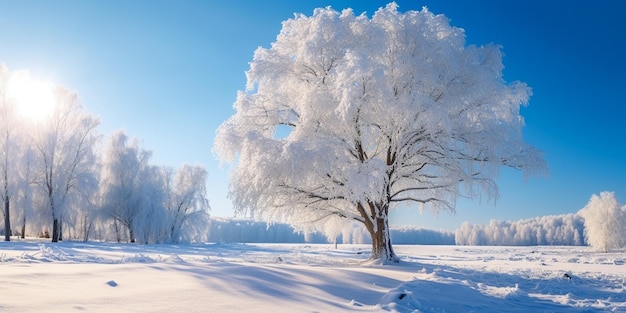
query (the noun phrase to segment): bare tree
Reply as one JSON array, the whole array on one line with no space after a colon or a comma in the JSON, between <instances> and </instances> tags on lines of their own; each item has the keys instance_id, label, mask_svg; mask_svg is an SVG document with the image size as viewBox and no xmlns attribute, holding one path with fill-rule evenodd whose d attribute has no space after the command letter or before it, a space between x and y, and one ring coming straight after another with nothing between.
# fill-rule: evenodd
<instances>
[{"instance_id":1,"label":"bare tree","mask_svg":"<svg viewBox=\"0 0 626 313\"><path fill-rule=\"evenodd\" d=\"M498 45L465 46L463 29L451 27L444 15L435 15L426 10L400 13L394 3L376 12L371 19L365 15L355 16L351 10L316 9L311 17L300 15L284 22L281 32L270 48L258 48L247 74L247 91L239 93L234 106L236 113L218 129L215 150L221 160L236 163L231 180L231 196L237 211L265 219L285 221L301 228L326 222L331 218L361 222L372 236L372 259L384 262L398 262L391 244L388 222L389 212L402 203L454 211L456 198L460 195L472 197L482 192L497 198L495 178L501 166L523 170L527 175L546 168L540 152L524 142L522 136L523 120L519 113L520 106L527 103L531 91L523 82L506 83L502 77L502 56ZM289 127L289 134L276 134L280 126Z\"/></svg>"}]
</instances>

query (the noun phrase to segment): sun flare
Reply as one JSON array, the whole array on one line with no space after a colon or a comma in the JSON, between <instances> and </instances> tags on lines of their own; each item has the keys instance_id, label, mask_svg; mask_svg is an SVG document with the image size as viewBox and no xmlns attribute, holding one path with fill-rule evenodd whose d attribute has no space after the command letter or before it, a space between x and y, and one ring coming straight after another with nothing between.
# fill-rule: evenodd
<instances>
[{"instance_id":1,"label":"sun flare","mask_svg":"<svg viewBox=\"0 0 626 313\"><path fill-rule=\"evenodd\" d=\"M12 78L9 85L9 97L15 101L17 111L19 115L28 119L34 122L41 122L51 115L55 106L55 98L52 84L31 77L28 72L20 72L15 74Z\"/></svg>"}]
</instances>

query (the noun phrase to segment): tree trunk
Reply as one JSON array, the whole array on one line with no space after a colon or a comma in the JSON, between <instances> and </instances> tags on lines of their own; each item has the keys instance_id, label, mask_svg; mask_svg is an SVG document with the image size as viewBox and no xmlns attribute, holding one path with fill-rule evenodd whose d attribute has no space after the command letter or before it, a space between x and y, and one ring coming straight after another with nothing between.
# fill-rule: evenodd
<instances>
[{"instance_id":1,"label":"tree trunk","mask_svg":"<svg viewBox=\"0 0 626 313\"><path fill-rule=\"evenodd\" d=\"M59 218L58 225L58 241L62 241L63 239L63 222L62 224L63 218Z\"/></svg>"},{"instance_id":2,"label":"tree trunk","mask_svg":"<svg viewBox=\"0 0 626 313\"><path fill-rule=\"evenodd\" d=\"M53 220L52 240L52 242L58 242L59 240L59 222L58 218L54 217Z\"/></svg>"},{"instance_id":3,"label":"tree trunk","mask_svg":"<svg viewBox=\"0 0 626 313\"><path fill-rule=\"evenodd\" d=\"M91 219L87 216L84 216L83 219L83 241L86 242L89 240L90 230L91 232L92 227L92 223Z\"/></svg>"},{"instance_id":4,"label":"tree trunk","mask_svg":"<svg viewBox=\"0 0 626 313\"><path fill-rule=\"evenodd\" d=\"M25 239L26 222L26 212L24 212L23 223L22 222L21 233L21 239Z\"/></svg>"},{"instance_id":5,"label":"tree trunk","mask_svg":"<svg viewBox=\"0 0 626 313\"><path fill-rule=\"evenodd\" d=\"M121 241L121 237L119 229L117 220L114 220L114 226L116 237L117 244L118 243L122 242Z\"/></svg>"},{"instance_id":6,"label":"tree trunk","mask_svg":"<svg viewBox=\"0 0 626 313\"><path fill-rule=\"evenodd\" d=\"M129 237L130 243L135 243L134 231L133 231L132 227L129 227Z\"/></svg>"},{"instance_id":7,"label":"tree trunk","mask_svg":"<svg viewBox=\"0 0 626 313\"><path fill-rule=\"evenodd\" d=\"M5 241L10 241L11 234L10 215L10 200L8 196L5 196L4 207L4 217L5 237Z\"/></svg>"},{"instance_id":8,"label":"tree trunk","mask_svg":"<svg viewBox=\"0 0 626 313\"><path fill-rule=\"evenodd\" d=\"M388 224L388 219L386 215L383 217L376 217L376 228L373 228L370 232L372 239L372 250L370 260L380 260L383 264L394 263L399 263L399 259L396 255L391 244L390 231Z\"/></svg>"},{"instance_id":9,"label":"tree trunk","mask_svg":"<svg viewBox=\"0 0 626 313\"><path fill-rule=\"evenodd\" d=\"M364 223L372 239L372 251L370 256L370 260L379 262L383 264L395 263L399 263L399 258L396 256L391 243L390 231L388 221L388 206L382 205L376 205L369 201L367 204L368 210L362 204L357 204L357 209L365 219Z\"/></svg>"},{"instance_id":10,"label":"tree trunk","mask_svg":"<svg viewBox=\"0 0 626 313\"><path fill-rule=\"evenodd\" d=\"M363 218L363 222L371 237L372 241L372 251L370 257L370 261L378 262L384 264L399 263L399 259L394 252L391 242L390 231L388 221L388 213L389 209L388 205L375 204L375 203L368 201L365 206L361 203L357 203L357 210Z\"/></svg>"}]
</instances>

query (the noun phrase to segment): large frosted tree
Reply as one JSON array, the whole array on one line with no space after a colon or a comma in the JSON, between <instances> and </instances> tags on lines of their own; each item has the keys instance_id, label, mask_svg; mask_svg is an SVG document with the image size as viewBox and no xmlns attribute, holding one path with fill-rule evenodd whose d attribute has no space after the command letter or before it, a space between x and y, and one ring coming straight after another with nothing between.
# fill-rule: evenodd
<instances>
[{"instance_id":1,"label":"large frosted tree","mask_svg":"<svg viewBox=\"0 0 626 313\"><path fill-rule=\"evenodd\" d=\"M356 16L351 10L316 9L312 16L297 15L283 23L281 32L270 48L257 48L248 72L246 91L239 92L234 107L237 112L218 129L214 149L221 160L237 164L232 172L230 193L236 210L261 218L285 221L301 227L338 218L361 222L372 236L372 259L390 263L398 260L392 248L388 222L389 212L400 204L455 211L455 198L461 195L472 197L482 192L497 198L496 177L501 166L523 170L526 175L546 168L540 152L523 141L522 134L523 122L519 107L527 104L531 91L526 84L519 82L507 83L502 76L502 54L498 45L466 46L463 29L450 26L446 16L433 14L426 9L401 13L394 2L380 9L370 18L364 14Z\"/></svg>"}]
</instances>

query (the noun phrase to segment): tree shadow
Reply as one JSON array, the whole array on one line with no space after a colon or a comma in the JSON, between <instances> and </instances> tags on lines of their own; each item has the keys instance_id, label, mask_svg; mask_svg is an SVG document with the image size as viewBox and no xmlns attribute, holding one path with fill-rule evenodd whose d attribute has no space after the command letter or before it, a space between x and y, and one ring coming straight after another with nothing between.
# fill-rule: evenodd
<instances>
[{"instance_id":1,"label":"tree shadow","mask_svg":"<svg viewBox=\"0 0 626 313\"><path fill-rule=\"evenodd\" d=\"M209 288L221 290L229 294L236 299L238 295L247 299L252 298L265 303L275 302L277 308L286 307L307 311L318 309L322 311L338 311L353 310L359 307L379 306L381 297L390 289L400 285L403 281L385 276L382 270L369 273L367 269L356 267L332 267L286 264L273 264L221 262L200 266L193 264L182 264L176 268L186 273L201 281ZM320 304L325 304L326 308L319 308Z\"/></svg>"}]
</instances>

